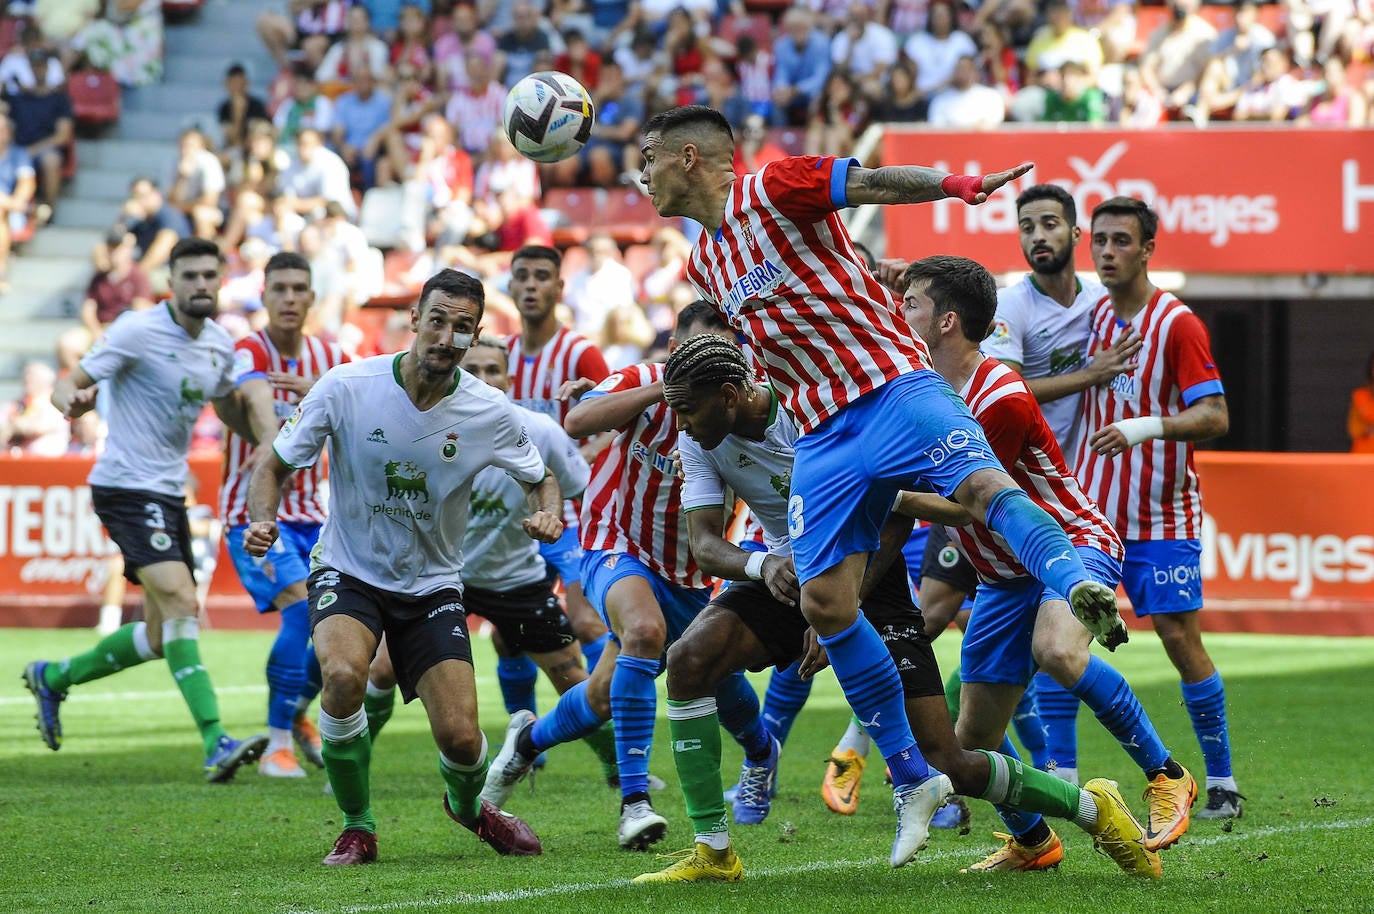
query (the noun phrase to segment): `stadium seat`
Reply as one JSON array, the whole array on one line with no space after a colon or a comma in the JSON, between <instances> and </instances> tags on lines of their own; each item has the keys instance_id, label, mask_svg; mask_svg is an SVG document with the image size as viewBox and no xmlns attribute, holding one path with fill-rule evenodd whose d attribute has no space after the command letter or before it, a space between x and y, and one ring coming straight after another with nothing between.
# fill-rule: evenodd
<instances>
[{"instance_id":1,"label":"stadium seat","mask_svg":"<svg viewBox=\"0 0 1374 914\"><path fill-rule=\"evenodd\" d=\"M760 12L742 16L729 16L722 19L717 29L716 38L730 45L736 45L739 37L745 35L752 37L761 49L770 50L774 39L774 28L770 17Z\"/></svg>"},{"instance_id":2,"label":"stadium seat","mask_svg":"<svg viewBox=\"0 0 1374 914\"><path fill-rule=\"evenodd\" d=\"M568 280L587 267L589 260L589 255L585 248L579 245L574 245L563 251L560 271L561 279Z\"/></svg>"},{"instance_id":3,"label":"stadium seat","mask_svg":"<svg viewBox=\"0 0 1374 914\"><path fill-rule=\"evenodd\" d=\"M597 189L584 187L571 188L552 188L544 191L541 209L553 215L550 225L555 245L561 248L584 243L588 236L589 215L595 211Z\"/></svg>"},{"instance_id":4,"label":"stadium seat","mask_svg":"<svg viewBox=\"0 0 1374 914\"><path fill-rule=\"evenodd\" d=\"M121 87L110 73L86 69L72 74L68 84L68 91L72 104L74 117L78 124L85 126L104 126L118 121L121 113Z\"/></svg>"},{"instance_id":5,"label":"stadium seat","mask_svg":"<svg viewBox=\"0 0 1374 914\"><path fill-rule=\"evenodd\" d=\"M189 13L198 9L203 6L204 0L162 0L162 9L165 15L176 15Z\"/></svg>"},{"instance_id":6,"label":"stadium seat","mask_svg":"<svg viewBox=\"0 0 1374 914\"><path fill-rule=\"evenodd\" d=\"M781 127L779 128L770 128L768 132L768 140L782 149L789 155L801 155L805 146L805 129L798 127Z\"/></svg>"},{"instance_id":7,"label":"stadium seat","mask_svg":"<svg viewBox=\"0 0 1374 914\"><path fill-rule=\"evenodd\" d=\"M12 17L6 16L0 19L0 57L8 52L18 41L19 20Z\"/></svg>"},{"instance_id":8,"label":"stadium seat","mask_svg":"<svg viewBox=\"0 0 1374 914\"><path fill-rule=\"evenodd\" d=\"M420 254L406 249L397 249L384 254L383 279L381 291L367 301L367 307L394 307L408 306L414 302L423 285L422 281L418 282L408 275L418 259Z\"/></svg>"},{"instance_id":9,"label":"stadium seat","mask_svg":"<svg viewBox=\"0 0 1374 914\"><path fill-rule=\"evenodd\" d=\"M637 188L617 188L608 191L605 206L598 206L591 222L593 227L610 233L621 246L647 243L659 226L659 218L649 198Z\"/></svg>"},{"instance_id":10,"label":"stadium seat","mask_svg":"<svg viewBox=\"0 0 1374 914\"><path fill-rule=\"evenodd\" d=\"M792 5L792 0L745 0L744 4L745 10L752 13L773 14L780 14Z\"/></svg>"}]
</instances>

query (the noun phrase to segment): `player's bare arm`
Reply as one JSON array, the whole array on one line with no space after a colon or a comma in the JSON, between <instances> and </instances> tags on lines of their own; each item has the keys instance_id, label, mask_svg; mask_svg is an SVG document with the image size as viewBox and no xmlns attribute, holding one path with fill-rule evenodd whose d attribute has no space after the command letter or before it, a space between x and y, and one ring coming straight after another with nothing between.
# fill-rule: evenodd
<instances>
[{"instance_id":1,"label":"player's bare arm","mask_svg":"<svg viewBox=\"0 0 1374 914\"><path fill-rule=\"evenodd\" d=\"M663 400L663 386L661 382L654 382L641 387L607 394L579 402L568 414L564 421L564 428L570 436L580 439L622 427L632 422L639 413Z\"/></svg>"},{"instance_id":2,"label":"player's bare arm","mask_svg":"<svg viewBox=\"0 0 1374 914\"><path fill-rule=\"evenodd\" d=\"M1177 441L1203 441L1224 435L1229 429L1229 411L1223 394L1217 394L1201 398L1175 416L1165 417L1140 417L1120 421L1100 429L1091 436L1088 443L1099 454L1114 456L1143 441L1153 438Z\"/></svg>"},{"instance_id":3,"label":"player's bare arm","mask_svg":"<svg viewBox=\"0 0 1374 914\"><path fill-rule=\"evenodd\" d=\"M972 205L984 203L989 195L1009 182L1026 174L1033 167L1031 163L1024 163L1009 170L982 176L960 176L923 166L905 165L874 168L851 167L847 173L846 194L849 205L919 203L957 197Z\"/></svg>"},{"instance_id":4,"label":"player's bare arm","mask_svg":"<svg viewBox=\"0 0 1374 914\"><path fill-rule=\"evenodd\" d=\"M973 516L960 504L937 494L917 492L904 491L899 493L893 507L893 512L908 517L948 526L963 526L973 521Z\"/></svg>"},{"instance_id":5,"label":"player's bare arm","mask_svg":"<svg viewBox=\"0 0 1374 914\"><path fill-rule=\"evenodd\" d=\"M79 366L56 382L51 399L52 404L68 418L73 419L87 412L94 407L97 393L94 380Z\"/></svg>"},{"instance_id":6,"label":"player's bare arm","mask_svg":"<svg viewBox=\"0 0 1374 914\"><path fill-rule=\"evenodd\" d=\"M724 505L691 510L687 515L691 553L704 573L725 579L738 581L754 579L762 581L776 599L789 606L799 606L800 589L791 557L747 551L729 542L724 535ZM749 563L761 563L751 576Z\"/></svg>"},{"instance_id":7,"label":"player's bare arm","mask_svg":"<svg viewBox=\"0 0 1374 914\"><path fill-rule=\"evenodd\" d=\"M269 459L258 460L249 481L247 501L250 522L244 534L244 549L253 557L263 557L277 540L278 530L276 521L283 485L295 470L283 462L273 450Z\"/></svg>"},{"instance_id":8,"label":"player's bare arm","mask_svg":"<svg viewBox=\"0 0 1374 914\"><path fill-rule=\"evenodd\" d=\"M211 401L217 414L226 427L255 446L269 444L275 438L279 425L274 406L272 390L268 382L262 378L250 378L230 395Z\"/></svg>"},{"instance_id":9,"label":"player's bare arm","mask_svg":"<svg viewBox=\"0 0 1374 914\"><path fill-rule=\"evenodd\" d=\"M563 530L562 514L563 496L557 481L553 474L546 470L544 478L537 484L520 483L526 492L532 513L521 523L526 535L540 542L555 543L561 537Z\"/></svg>"}]
</instances>

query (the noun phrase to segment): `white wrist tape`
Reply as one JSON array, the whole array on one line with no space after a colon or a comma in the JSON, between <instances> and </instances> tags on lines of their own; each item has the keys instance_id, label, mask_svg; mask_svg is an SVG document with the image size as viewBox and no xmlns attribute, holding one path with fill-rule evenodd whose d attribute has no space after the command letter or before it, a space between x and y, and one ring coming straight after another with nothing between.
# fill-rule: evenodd
<instances>
[{"instance_id":1,"label":"white wrist tape","mask_svg":"<svg viewBox=\"0 0 1374 914\"><path fill-rule=\"evenodd\" d=\"M1120 420L1113 425L1126 437L1129 446L1133 446L1153 438L1163 438L1164 432L1162 418L1155 416L1147 416Z\"/></svg>"},{"instance_id":2,"label":"white wrist tape","mask_svg":"<svg viewBox=\"0 0 1374 914\"><path fill-rule=\"evenodd\" d=\"M763 567L769 553L764 552L753 552L746 562L745 571L747 577L752 580L759 581L763 580Z\"/></svg>"}]
</instances>

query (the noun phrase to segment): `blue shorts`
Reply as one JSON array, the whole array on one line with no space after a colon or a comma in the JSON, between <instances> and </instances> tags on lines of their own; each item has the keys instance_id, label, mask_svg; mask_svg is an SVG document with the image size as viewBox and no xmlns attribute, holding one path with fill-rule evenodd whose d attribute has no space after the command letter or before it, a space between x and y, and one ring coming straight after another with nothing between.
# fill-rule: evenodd
<instances>
[{"instance_id":1,"label":"blue shorts","mask_svg":"<svg viewBox=\"0 0 1374 914\"><path fill-rule=\"evenodd\" d=\"M797 441L787 517L798 579L803 584L853 554L877 549L880 530L899 489L921 482L940 495L951 496L963 481L980 469L1003 471L979 424L957 393L933 370L920 370L901 376L847 405Z\"/></svg>"},{"instance_id":2,"label":"blue shorts","mask_svg":"<svg viewBox=\"0 0 1374 914\"><path fill-rule=\"evenodd\" d=\"M1125 540L1124 589L1137 616L1198 611L1203 607L1200 540Z\"/></svg>"},{"instance_id":3,"label":"blue shorts","mask_svg":"<svg viewBox=\"0 0 1374 914\"><path fill-rule=\"evenodd\" d=\"M273 602L282 590L294 583L307 581L310 573L310 554L319 539L321 525L312 523L284 522L278 524L279 536L265 557L257 558L248 555L243 546L243 536L248 524L235 525L229 532L227 547L240 581L254 601L258 612L262 613L274 610Z\"/></svg>"},{"instance_id":4,"label":"blue shorts","mask_svg":"<svg viewBox=\"0 0 1374 914\"><path fill-rule=\"evenodd\" d=\"M1028 685L1035 671L1032 649L1033 633L1040 606L1052 600L1066 599L1033 577L1027 576L1012 581L979 584L961 649L961 682ZM1094 547L1077 547L1077 552L1092 579L1115 589L1121 575L1121 566L1116 560Z\"/></svg>"},{"instance_id":5,"label":"blue shorts","mask_svg":"<svg viewBox=\"0 0 1374 914\"><path fill-rule=\"evenodd\" d=\"M612 638L619 644L619 639L611 625L606 608L606 597L613 584L625 577L634 576L642 577L649 582L666 624L666 645L677 640L710 600L710 589L691 589L666 581L637 558L631 555L600 550L592 550L585 553L582 564L581 584L585 595L608 628L612 628Z\"/></svg>"},{"instance_id":6,"label":"blue shorts","mask_svg":"<svg viewBox=\"0 0 1374 914\"><path fill-rule=\"evenodd\" d=\"M539 543L540 554L548 566L562 579L565 587L580 582L583 551L580 545L580 530L575 524L566 524L559 540L554 543Z\"/></svg>"}]
</instances>

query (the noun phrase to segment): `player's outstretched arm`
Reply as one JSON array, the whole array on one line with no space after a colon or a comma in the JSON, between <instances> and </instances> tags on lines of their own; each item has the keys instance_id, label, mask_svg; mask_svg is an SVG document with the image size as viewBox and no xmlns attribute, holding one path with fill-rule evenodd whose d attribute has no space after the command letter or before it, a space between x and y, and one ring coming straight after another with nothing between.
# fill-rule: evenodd
<instances>
[{"instance_id":1,"label":"player's outstretched arm","mask_svg":"<svg viewBox=\"0 0 1374 914\"><path fill-rule=\"evenodd\" d=\"M663 386L661 382L654 382L645 386L593 396L585 396L569 411L564 421L565 431L574 438L581 439L627 425L646 409L663 400Z\"/></svg>"},{"instance_id":2,"label":"player's outstretched arm","mask_svg":"<svg viewBox=\"0 0 1374 914\"><path fill-rule=\"evenodd\" d=\"M869 203L886 204L923 203L955 196L972 205L981 204L996 190L1030 171L1033 163L1024 163L1009 170L982 176L956 175L923 166L907 165L873 168L850 167L847 176L846 187L847 203L855 206Z\"/></svg>"},{"instance_id":3,"label":"player's outstretched arm","mask_svg":"<svg viewBox=\"0 0 1374 914\"><path fill-rule=\"evenodd\" d=\"M51 399L52 404L69 419L76 418L94 407L96 395L95 382L79 365L56 382Z\"/></svg>"},{"instance_id":4,"label":"player's outstretched arm","mask_svg":"<svg viewBox=\"0 0 1374 914\"><path fill-rule=\"evenodd\" d=\"M1114 456L1133 446L1154 438L1167 440L1197 442L1221 436L1229 430L1229 411L1223 394L1216 394L1200 398L1178 414L1168 417L1144 416L1121 420L1096 431L1089 440L1089 445L1099 454Z\"/></svg>"}]
</instances>

